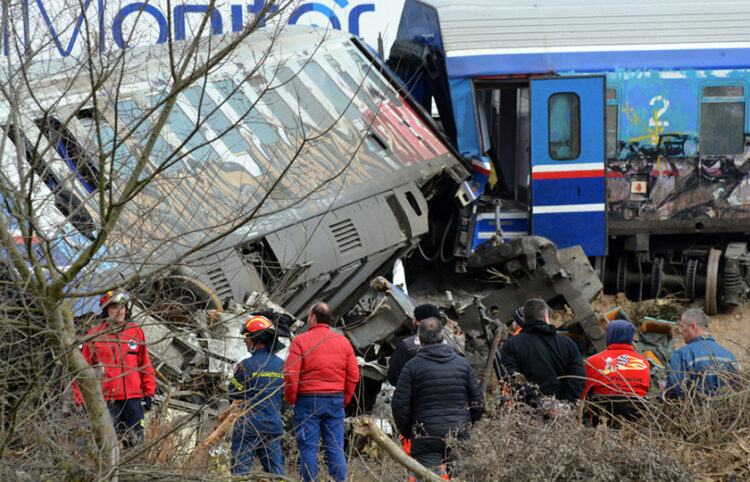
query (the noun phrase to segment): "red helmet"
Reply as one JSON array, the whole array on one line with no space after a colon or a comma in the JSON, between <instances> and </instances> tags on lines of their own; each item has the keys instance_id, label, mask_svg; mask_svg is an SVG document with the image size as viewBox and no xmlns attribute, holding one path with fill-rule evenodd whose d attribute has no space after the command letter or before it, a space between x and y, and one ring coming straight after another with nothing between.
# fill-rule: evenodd
<instances>
[{"instance_id":1,"label":"red helmet","mask_svg":"<svg viewBox=\"0 0 750 482\"><path fill-rule=\"evenodd\" d=\"M104 294L100 299L100 307L103 309L107 307L108 305L113 303L120 304L127 304L129 300L129 296L124 292L118 289L116 290L111 290Z\"/></svg>"},{"instance_id":2,"label":"red helmet","mask_svg":"<svg viewBox=\"0 0 750 482\"><path fill-rule=\"evenodd\" d=\"M273 327L272 323L265 317L260 315L256 315L247 320L245 323L241 333L246 336L251 336L256 335L267 329L272 329Z\"/></svg>"}]
</instances>

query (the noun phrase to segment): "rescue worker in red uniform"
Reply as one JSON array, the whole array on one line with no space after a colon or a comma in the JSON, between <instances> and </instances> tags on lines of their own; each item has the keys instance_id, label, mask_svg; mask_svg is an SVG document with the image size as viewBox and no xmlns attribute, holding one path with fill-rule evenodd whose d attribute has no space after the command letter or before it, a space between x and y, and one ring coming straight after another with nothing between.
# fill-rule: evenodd
<instances>
[{"instance_id":1,"label":"rescue worker in red uniform","mask_svg":"<svg viewBox=\"0 0 750 482\"><path fill-rule=\"evenodd\" d=\"M650 366L646 358L637 353L632 346L635 328L630 322L623 320L613 320L607 325L606 334L607 348L603 351L590 357L585 364L587 381L582 398L592 403L587 404L591 410L591 422L596 424L603 415L612 418L614 427L619 426L618 417L633 421L642 415L642 404L650 386Z\"/></svg>"},{"instance_id":2,"label":"rescue worker in red uniform","mask_svg":"<svg viewBox=\"0 0 750 482\"><path fill-rule=\"evenodd\" d=\"M118 289L106 293L100 300L103 321L88 332L86 336L87 342L83 345L82 354L88 363L99 367L103 370L102 383L103 394L119 438L124 447L130 447L143 440L144 418L143 403L147 411L152 409L154 403L155 385L155 376L147 349L143 330L130 321L127 304L129 300L127 295Z\"/></svg>"}]
</instances>

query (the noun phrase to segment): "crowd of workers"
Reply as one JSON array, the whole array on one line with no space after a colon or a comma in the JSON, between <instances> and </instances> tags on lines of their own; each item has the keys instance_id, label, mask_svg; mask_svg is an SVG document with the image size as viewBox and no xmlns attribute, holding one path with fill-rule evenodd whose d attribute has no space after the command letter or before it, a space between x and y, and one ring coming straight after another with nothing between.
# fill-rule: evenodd
<instances>
[{"instance_id":1,"label":"crowd of workers","mask_svg":"<svg viewBox=\"0 0 750 482\"><path fill-rule=\"evenodd\" d=\"M352 399L359 380L359 368L352 346L346 338L330 329L333 321L329 307L320 301L309 308L307 330L293 338L285 361L275 354L282 348L273 322L261 314L250 317L240 331L251 356L237 364L229 388L229 398L241 407L242 414L234 426L231 446L233 474L249 474L256 455L266 473L284 477L282 405L284 400L293 406L294 432L299 453L300 475L303 481L317 480L319 443L322 439L330 477L336 481L346 480L347 470L344 442L345 407ZM506 388L518 402L541 408L548 417L562 404L585 400L589 423L598 424L606 417L615 428L622 420L640 417L650 385L650 362L632 348L635 328L628 320L612 320L606 327L606 349L584 360L572 338L561 335L551 323L547 305L542 299L531 299L516 311L509 325L511 335L501 349L500 363ZM445 442L450 433L462 439L484 412L484 398L471 366L444 338L440 310L432 304L416 306L413 321L416 333L400 342L390 358L387 379L395 387L391 409L405 451L427 468L447 480L446 464L451 457ZM127 294L111 290L101 298L101 322L88 332L82 353L88 363L102 368L102 390L118 435L126 448L143 440L144 411L153 408L156 385L143 331L130 320ZM686 345L673 353L662 397L680 399L691 393L714 395L723 383L721 371L736 371L738 366L734 356L709 335L709 319L699 308L684 311L678 329ZM74 385L78 405L83 402L79 389Z\"/></svg>"}]
</instances>

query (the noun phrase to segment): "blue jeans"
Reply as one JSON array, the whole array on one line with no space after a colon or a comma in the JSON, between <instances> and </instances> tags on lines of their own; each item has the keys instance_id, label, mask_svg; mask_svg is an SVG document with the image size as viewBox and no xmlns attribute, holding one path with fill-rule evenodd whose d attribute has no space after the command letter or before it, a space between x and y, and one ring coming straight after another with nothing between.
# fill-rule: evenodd
<instances>
[{"instance_id":1,"label":"blue jeans","mask_svg":"<svg viewBox=\"0 0 750 482\"><path fill-rule=\"evenodd\" d=\"M232 459L231 474L249 475L255 454L259 457L262 467L266 473L278 475L284 478L284 457L281 442L282 434L259 434L249 431L243 431L241 426L234 429L231 447Z\"/></svg>"},{"instance_id":2,"label":"blue jeans","mask_svg":"<svg viewBox=\"0 0 750 482\"><path fill-rule=\"evenodd\" d=\"M294 407L294 416L295 434L300 454L300 475L304 482L316 480L318 471L317 459L320 437L322 436L327 458L329 475L336 481L345 481L347 473L347 468L344 450L344 402L343 397L330 398L311 395L301 395Z\"/></svg>"}]
</instances>

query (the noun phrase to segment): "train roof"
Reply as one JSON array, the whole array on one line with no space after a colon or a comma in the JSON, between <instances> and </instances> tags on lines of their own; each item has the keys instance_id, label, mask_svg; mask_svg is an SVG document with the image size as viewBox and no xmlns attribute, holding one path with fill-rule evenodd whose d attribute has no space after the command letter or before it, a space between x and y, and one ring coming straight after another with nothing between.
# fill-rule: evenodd
<instances>
[{"instance_id":1,"label":"train roof","mask_svg":"<svg viewBox=\"0 0 750 482\"><path fill-rule=\"evenodd\" d=\"M449 75L459 76L546 72L611 70L618 68L728 68L747 66L750 53L750 2L743 0L725 0L714 2L671 0L655 2L645 0L588 2L584 1L546 0L521 2L506 0L470 0L458 3L446 0L427 0L421 3L437 9L440 34L448 62ZM487 69L488 57L506 56L509 60ZM417 0L408 0L404 12L409 15L408 2ZM602 54L592 58L591 53ZM404 17L400 29L404 28Z\"/></svg>"}]
</instances>

